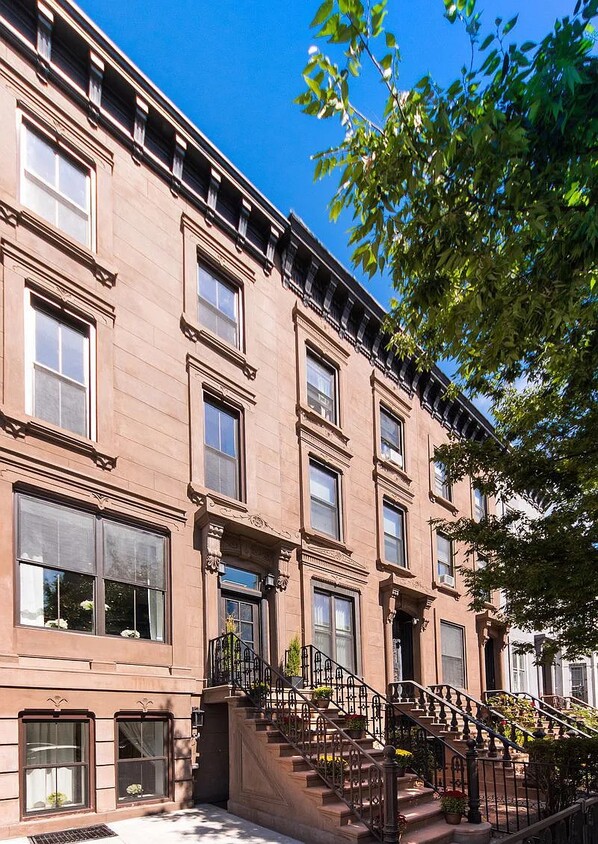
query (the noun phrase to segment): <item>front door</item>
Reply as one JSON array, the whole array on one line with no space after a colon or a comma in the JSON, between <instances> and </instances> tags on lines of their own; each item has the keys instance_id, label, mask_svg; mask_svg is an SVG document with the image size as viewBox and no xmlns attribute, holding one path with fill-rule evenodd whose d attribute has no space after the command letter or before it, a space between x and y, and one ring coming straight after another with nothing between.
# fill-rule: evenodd
<instances>
[{"instance_id":1,"label":"front door","mask_svg":"<svg viewBox=\"0 0 598 844\"><path fill-rule=\"evenodd\" d=\"M571 665L570 668L571 695L576 698L587 703L588 699L587 678L587 668L586 664L579 664L575 665Z\"/></svg>"},{"instance_id":2,"label":"front door","mask_svg":"<svg viewBox=\"0 0 598 844\"><path fill-rule=\"evenodd\" d=\"M413 629L413 617L402 611L398 611L393 621L393 654L394 674L395 682L415 679L414 672Z\"/></svg>"},{"instance_id":3,"label":"front door","mask_svg":"<svg viewBox=\"0 0 598 844\"><path fill-rule=\"evenodd\" d=\"M495 645L494 638L490 637L486 642L484 647L485 667L485 672L486 690L494 690L497 688L496 679Z\"/></svg>"},{"instance_id":4,"label":"front door","mask_svg":"<svg viewBox=\"0 0 598 844\"><path fill-rule=\"evenodd\" d=\"M264 645L262 637L262 615L263 595L261 589L261 582L259 573L237 567L227 563L224 572L220 578L220 626L222 632L234 632L242 641L259 655L263 655L262 650Z\"/></svg>"}]
</instances>

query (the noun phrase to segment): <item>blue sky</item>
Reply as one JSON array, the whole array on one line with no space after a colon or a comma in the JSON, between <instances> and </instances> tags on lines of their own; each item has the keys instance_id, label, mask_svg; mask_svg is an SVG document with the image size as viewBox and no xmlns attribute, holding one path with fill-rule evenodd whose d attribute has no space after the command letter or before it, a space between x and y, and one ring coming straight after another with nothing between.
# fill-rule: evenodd
<instances>
[{"instance_id":1,"label":"blue sky","mask_svg":"<svg viewBox=\"0 0 598 844\"><path fill-rule=\"evenodd\" d=\"M333 190L333 181L314 183L311 155L338 140L338 127L304 116L292 101L302 90L301 72L307 60L307 50L314 40L308 25L319 4L310 0L167 0L80 0L79 5L108 35L283 213L294 209L340 261L351 266L346 232L348 220L333 224L328 220L327 205ZM449 24L443 17L443 0L389 0L388 26L397 35L403 57L402 86L406 89L428 71L441 83L451 82L469 56L467 39L461 27ZM573 0L477 0L488 27L497 15L506 20L519 12L519 20L514 33L519 41L541 39L557 18L572 12ZM392 291L382 278L366 285L383 305L387 304Z\"/></svg>"}]
</instances>

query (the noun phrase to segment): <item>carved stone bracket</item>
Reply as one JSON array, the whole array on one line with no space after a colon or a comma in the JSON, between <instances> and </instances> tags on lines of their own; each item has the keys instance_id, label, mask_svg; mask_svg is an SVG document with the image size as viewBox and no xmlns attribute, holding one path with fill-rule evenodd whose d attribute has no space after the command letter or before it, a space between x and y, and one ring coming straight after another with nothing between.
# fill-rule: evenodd
<instances>
[{"instance_id":1,"label":"carved stone bracket","mask_svg":"<svg viewBox=\"0 0 598 844\"><path fill-rule=\"evenodd\" d=\"M90 51L89 60L88 106L88 118L91 124L95 126L99 120L101 105L103 79L105 67L103 59L93 51Z\"/></svg>"},{"instance_id":2,"label":"carved stone bracket","mask_svg":"<svg viewBox=\"0 0 598 844\"><path fill-rule=\"evenodd\" d=\"M136 164L141 164L144 154L144 150L146 126L149 112L149 105L138 96L136 102L133 136L133 143L132 158Z\"/></svg>"},{"instance_id":3,"label":"carved stone bracket","mask_svg":"<svg viewBox=\"0 0 598 844\"><path fill-rule=\"evenodd\" d=\"M37 52L36 71L38 76L42 81L46 82L49 76L52 47L52 32L54 20L54 16L52 10L43 3L38 1L37 14Z\"/></svg>"},{"instance_id":4,"label":"carved stone bracket","mask_svg":"<svg viewBox=\"0 0 598 844\"><path fill-rule=\"evenodd\" d=\"M54 705L54 710L55 714L59 714L61 710L62 703L68 703L67 699L60 696L59 694L55 696L46 700Z\"/></svg>"},{"instance_id":5,"label":"carved stone bracket","mask_svg":"<svg viewBox=\"0 0 598 844\"><path fill-rule=\"evenodd\" d=\"M92 264L92 269L95 277L100 283L109 288L115 287L117 276L117 272L111 270L106 267L99 264L94 260Z\"/></svg>"},{"instance_id":6,"label":"carved stone bracket","mask_svg":"<svg viewBox=\"0 0 598 844\"><path fill-rule=\"evenodd\" d=\"M271 272L274 266L274 257L277 244L283 232L277 227L271 224L269 237L266 249L266 254L264 268L265 275L270 275Z\"/></svg>"},{"instance_id":7,"label":"carved stone bracket","mask_svg":"<svg viewBox=\"0 0 598 844\"><path fill-rule=\"evenodd\" d=\"M17 210L6 203L0 200L0 221L9 225L13 227L16 227L18 223L18 214Z\"/></svg>"},{"instance_id":8,"label":"carved stone bracket","mask_svg":"<svg viewBox=\"0 0 598 844\"><path fill-rule=\"evenodd\" d=\"M276 580L276 589L279 591L286 591L290 578L289 565L293 549L294 547L285 543L281 543L278 550L278 570Z\"/></svg>"},{"instance_id":9,"label":"carved stone bracket","mask_svg":"<svg viewBox=\"0 0 598 844\"><path fill-rule=\"evenodd\" d=\"M202 529L202 552L205 572L218 575L222 558L222 551L221 544L224 531L224 523L210 520L206 523Z\"/></svg>"},{"instance_id":10,"label":"carved stone bracket","mask_svg":"<svg viewBox=\"0 0 598 844\"><path fill-rule=\"evenodd\" d=\"M188 339L195 343L201 343L216 351L222 355L235 365L239 367L248 380L255 380L257 372L257 368L251 365L246 359L245 355L238 350L221 341L218 337L202 327L195 324L189 320L187 316L183 314L180 321L181 330Z\"/></svg>"},{"instance_id":11,"label":"carved stone bracket","mask_svg":"<svg viewBox=\"0 0 598 844\"><path fill-rule=\"evenodd\" d=\"M205 218L207 225L212 225L214 221L217 203L217 198L221 183L222 177L220 173L213 167L211 168L210 181L208 191L207 205L205 213Z\"/></svg>"},{"instance_id":12,"label":"carved stone bracket","mask_svg":"<svg viewBox=\"0 0 598 844\"><path fill-rule=\"evenodd\" d=\"M412 613L419 621L421 631L425 630L429 622L429 611L435 599L432 595L427 594L417 581L410 581L405 584L396 580L393 574L380 584L381 600L383 611L383 616L386 623L392 624L398 611L402 609Z\"/></svg>"}]
</instances>

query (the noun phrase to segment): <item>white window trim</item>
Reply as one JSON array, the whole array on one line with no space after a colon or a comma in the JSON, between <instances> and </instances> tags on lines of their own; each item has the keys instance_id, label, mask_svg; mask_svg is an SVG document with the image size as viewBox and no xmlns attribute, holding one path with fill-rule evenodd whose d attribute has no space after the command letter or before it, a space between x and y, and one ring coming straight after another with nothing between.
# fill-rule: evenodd
<instances>
[{"instance_id":1,"label":"white window trim","mask_svg":"<svg viewBox=\"0 0 598 844\"><path fill-rule=\"evenodd\" d=\"M407 511L402 507L393 503L387 499L383 497L382 506L382 541L383 559L389 564L404 569L409 569L409 562L407 550ZM394 537L384 531L384 514L385 508L387 508L399 514L400 514L402 526L402 536ZM391 561L386 558L386 536L393 538L402 546L403 554L403 563Z\"/></svg>"},{"instance_id":2,"label":"white window trim","mask_svg":"<svg viewBox=\"0 0 598 844\"><path fill-rule=\"evenodd\" d=\"M305 390L306 404L310 411L319 415L309 404L308 392L309 384L307 373L308 371L308 359L310 358L321 365L324 369L329 371L333 378L333 420L328 420L322 417L326 422L339 428L341 420L340 417L340 404L339 371L338 367L310 343L306 341L305 348Z\"/></svg>"},{"instance_id":3,"label":"white window trim","mask_svg":"<svg viewBox=\"0 0 598 844\"><path fill-rule=\"evenodd\" d=\"M96 177L95 170L91 163L79 154L60 137L46 128L39 122L19 112L18 117L19 149L19 200L23 206L45 222L59 230L64 236L73 242L93 252L97 252L96 233ZM27 130L40 135L51 145L85 169L87 173L87 212L88 219L87 226L88 242L82 243L67 232L44 217L33 208L23 202L23 187L25 176L26 149L25 147ZM60 200L80 210L79 206L55 188L36 175L35 179Z\"/></svg>"},{"instance_id":4,"label":"white window trim","mask_svg":"<svg viewBox=\"0 0 598 844\"><path fill-rule=\"evenodd\" d=\"M343 543L344 539L342 500L342 473L333 467L314 456L310 455L308 459L308 490L309 512L309 519L310 527L312 531L333 541ZM311 467L314 466L327 473L335 476L336 484L336 511L338 536L333 536L322 531L317 528L312 524L311 509L312 498L311 487ZM325 505L327 502L320 502Z\"/></svg>"},{"instance_id":5,"label":"white window trim","mask_svg":"<svg viewBox=\"0 0 598 844\"><path fill-rule=\"evenodd\" d=\"M96 441L97 437L96 390L96 330L93 324L67 309L57 307L51 300L26 287L25 292L24 312L25 324L25 347L24 351L25 365L25 411L29 416L34 417L33 397L33 373L35 361L35 311L34 300L46 303L59 319L62 312L83 327L87 336L84 361L86 378L88 421L88 430L84 438ZM42 419L43 424L53 424ZM69 431L74 436L79 436Z\"/></svg>"}]
</instances>

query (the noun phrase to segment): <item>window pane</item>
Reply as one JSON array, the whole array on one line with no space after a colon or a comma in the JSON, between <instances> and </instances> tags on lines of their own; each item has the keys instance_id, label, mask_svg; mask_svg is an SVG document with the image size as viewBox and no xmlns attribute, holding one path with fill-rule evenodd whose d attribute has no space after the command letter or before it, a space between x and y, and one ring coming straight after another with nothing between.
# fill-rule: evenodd
<instances>
[{"instance_id":1,"label":"window pane","mask_svg":"<svg viewBox=\"0 0 598 844\"><path fill-rule=\"evenodd\" d=\"M351 671L355 671L355 653L354 640L352 636L337 635L336 640L336 662Z\"/></svg>"},{"instance_id":2,"label":"window pane","mask_svg":"<svg viewBox=\"0 0 598 844\"><path fill-rule=\"evenodd\" d=\"M198 318L200 323L233 345L238 345L238 333L237 329L238 317L238 290L232 285L216 277L205 268L200 266L198 270Z\"/></svg>"},{"instance_id":3,"label":"window pane","mask_svg":"<svg viewBox=\"0 0 598 844\"><path fill-rule=\"evenodd\" d=\"M167 793L166 764L164 760L141 760L134 762L120 762L118 768L118 788L119 800L137 800L150 797L161 797Z\"/></svg>"},{"instance_id":4,"label":"window pane","mask_svg":"<svg viewBox=\"0 0 598 844\"><path fill-rule=\"evenodd\" d=\"M134 606L135 602L135 587L128 584L105 581L105 601L106 605L105 616L105 630L108 635L121 635L125 632L124 638L141 638L136 635Z\"/></svg>"},{"instance_id":5,"label":"window pane","mask_svg":"<svg viewBox=\"0 0 598 844\"><path fill-rule=\"evenodd\" d=\"M35 312L35 360L53 369L58 372L60 370L59 355L59 323L49 315L36 309Z\"/></svg>"},{"instance_id":6,"label":"window pane","mask_svg":"<svg viewBox=\"0 0 598 844\"><path fill-rule=\"evenodd\" d=\"M154 641L164 641L164 600L163 593L154 590L135 587L136 614L136 630L140 633L140 638L147 639Z\"/></svg>"},{"instance_id":7,"label":"window pane","mask_svg":"<svg viewBox=\"0 0 598 844\"><path fill-rule=\"evenodd\" d=\"M401 443L400 434L400 429L398 421L385 411L381 409L380 416L382 437L389 443L395 446L396 450L400 450Z\"/></svg>"},{"instance_id":8,"label":"window pane","mask_svg":"<svg viewBox=\"0 0 598 844\"><path fill-rule=\"evenodd\" d=\"M205 425L204 438L205 444L215 449L220 450L220 430L219 409L207 401L205 403Z\"/></svg>"},{"instance_id":9,"label":"window pane","mask_svg":"<svg viewBox=\"0 0 598 844\"><path fill-rule=\"evenodd\" d=\"M220 450L231 457L235 457L237 452L236 437L236 430L237 426L235 417L220 410L220 419L221 443Z\"/></svg>"},{"instance_id":10,"label":"window pane","mask_svg":"<svg viewBox=\"0 0 598 844\"><path fill-rule=\"evenodd\" d=\"M215 307L217 308L218 304L218 283L215 277L207 271L205 267L199 266L198 269L198 287L200 297L206 300Z\"/></svg>"},{"instance_id":11,"label":"window pane","mask_svg":"<svg viewBox=\"0 0 598 844\"><path fill-rule=\"evenodd\" d=\"M330 609L331 599L329 595L318 592L314 592L314 624L319 626L330 627L331 623Z\"/></svg>"},{"instance_id":12,"label":"window pane","mask_svg":"<svg viewBox=\"0 0 598 844\"><path fill-rule=\"evenodd\" d=\"M104 560L105 574L111 578L126 580L160 589L165 588L165 541L163 537L145 530L105 520L103 527L104 531Z\"/></svg>"},{"instance_id":13,"label":"window pane","mask_svg":"<svg viewBox=\"0 0 598 844\"><path fill-rule=\"evenodd\" d=\"M320 468L314 464L310 462L310 495L318 500L336 506L336 492L337 480L335 475Z\"/></svg>"},{"instance_id":14,"label":"window pane","mask_svg":"<svg viewBox=\"0 0 598 844\"><path fill-rule=\"evenodd\" d=\"M23 204L32 209L38 214L52 224L56 224L57 202L55 198L48 190L25 175L22 188L22 200Z\"/></svg>"},{"instance_id":15,"label":"window pane","mask_svg":"<svg viewBox=\"0 0 598 844\"><path fill-rule=\"evenodd\" d=\"M465 682L464 663L464 652L463 629L455 625L441 622L441 642L442 654L443 682L463 688Z\"/></svg>"},{"instance_id":16,"label":"window pane","mask_svg":"<svg viewBox=\"0 0 598 844\"><path fill-rule=\"evenodd\" d=\"M234 567L227 564L224 575L222 575L221 580L224 583L230 583L239 585L256 590L259 589L259 576L252 572Z\"/></svg>"},{"instance_id":17,"label":"window pane","mask_svg":"<svg viewBox=\"0 0 598 844\"><path fill-rule=\"evenodd\" d=\"M232 320L236 320L236 299L237 293L235 289L223 282L219 282L218 291L218 306L220 311Z\"/></svg>"},{"instance_id":18,"label":"window pane","mask_svg":"<svg viewBox=\"0 0 598 844\"><path fill-rule=\"evenodd\" d=\"M311 525L313 529L326 534L334 538L338 538L339 532L337 513L336 509L321 503L314 499L311 500Z\"/></svg>"},{"instance_id":19,"label":"window pane","mask_svg":"<svg viewBox=\"0 0 598 844\"><path fill-rule=\"evenodd\" d=\"M34 371L34 416L49 422L60 427L60 378L42 369L36 367Z\"/></svg>"},{"instance_id":20,"label":"window pane","mask_svg":"<svg viewBox=\"0 0 598 844\"><path fill-rule=\"evenodd\" d=\"M49 628L93 632L94 624L93 608L94 590L94 578L71 572L64 572L21 564L21 584L23 588L35 587L39 584L28 574L27 569L36 568L43 573L43 625ZM33 622L26 620L24 609L32 605L33 594L21 594L21 622L29 624ZM90 601L93 609L87 608Z\"/></svg>"},{"instance_id":21,"label":"window pane","mask_svg":"<svg viewBox=\"0 0 598 844\"><path fill-rule=\"evenodd\" d=\"M61 381L60 386L60 427L82 436L87 436L87 392L85 388L65 381Z\"/></svg>"},{"instance_id":22,"label":"window pane","mask_svg":"<svg viewBox=\"0 0 598 844\"><path fill-rule=\"evenodd\" d=\"M58 187L61 193L65 194L70 200L86 210L87 206L87 171L73 161L58 153Z\"/></svg>"},{"instance_id":23,"label":"window pane","mask_svg":"<svg viewBox=\"0 0 598 844\"><path fill-rule=\"evenodd\" d=\"M335 619L336 631L348 632L352 631L353 624L352 615L352 600L336 597L335 598Z\"/></svg>"},{"instance_id":24,"label":"window pane","mask_svg":"<svg viewBox=\"0 0 598 844\"><path fill-rule=\"evenodd\" d=\"M53 147L40 136L28 129L25 129L26 137L26 168L40 177L50 184L55 185L55 153Z\"/></svg>"},{"instance_id":25,"label":"window pane","mask_svg":"<svg viewBox=\"0 0 598 844\"><path fill-rule=\"evenodd\" d=\"M336 372L308 353L306 357L307 381L307 405L329 421L336 422L336 403L335 388Z\"/></svg>"},{"instance_id":26,"label":"window pane","mask_svg":"<svg viewBox=\"0 0 598 844\"><path fill-rule=\"evenodd\" d=\"M61 330L62 350L61 371L64 375L77 381L82 384L86 383L85 360L85 351L87 343L87 338L82 332L78 331L66 324L61 324Z\"/></svg>"},{"instance_id":27,"label":"window pane","mask_svg":"<svg viewBox=\"0 0 598 844\"><path fill-rule=\"evenodd\" d=\"M452 566L452 555L451 540L441 534L437 534L437 549L438 561L450 566Z\"/></svg>"},{"instance_id":28,"label":"window pane","mask_svg":"<svg viewBox=\"0 0 598 844\"><path fill-rule=\"evenodd\" d=\"M19 558L67 569L90 573L95 573L95 520L94 515L60 505L23 496L19 496Z\"/></svg>"},{"instance_id":29,"label":"window pane","mask_svg":"<svg viewBox=\"0 0 598 844\"><path fill-rule=\"evenodd\" d=\"M208 488L234 498L238 498L238 464L236 460L227 457L210 449L206 449L204 457L205 475L205 484Z\"/></svg>"}]
</instances>

